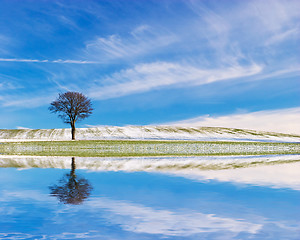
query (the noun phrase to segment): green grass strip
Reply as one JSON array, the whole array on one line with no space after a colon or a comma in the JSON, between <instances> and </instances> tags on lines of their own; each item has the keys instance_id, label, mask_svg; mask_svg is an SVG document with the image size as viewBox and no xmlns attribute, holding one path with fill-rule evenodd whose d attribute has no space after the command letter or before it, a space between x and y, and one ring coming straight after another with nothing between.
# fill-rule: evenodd
<instances>
[{"instance_id":1,"label":"green grass strip","mask_svg":"<svg viewBox=\"0 0 300 240\"><path fill-rule=\"evenodd\" d=\"M134 156L197 156L220 155L251 155L274 154L300 154L300 143L284 143L262 142L222 142L216 141L212 142L192 141L163 141L149 140L145 141L133 140L81 140L79 141L44 141L6 142L0 143L0 154L15 155L53 156L69 156L92 157L111 157Z\"/></svg>"}]
</instances>

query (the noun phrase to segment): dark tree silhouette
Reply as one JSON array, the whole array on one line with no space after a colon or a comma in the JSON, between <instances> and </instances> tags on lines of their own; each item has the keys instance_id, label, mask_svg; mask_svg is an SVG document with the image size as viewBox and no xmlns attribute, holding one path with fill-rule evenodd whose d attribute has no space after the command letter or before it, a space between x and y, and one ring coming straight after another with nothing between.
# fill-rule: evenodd
<instances>
[{"instance_id":1,"label":"dark tree silhouette","mask_svg":"<svg viewBox=\"0 0 300 240\"><path fill-rule=\"evenodd\" d=\"M66 174L60 179L59 184L60 185L55 185L48 187L51 191L50 195L55 196L59 199L59 201L65 204L70 204L77 205L81 204L84 200L88 198L93 188L90 184L87 179L80 177L76 176L75 171L76 166L75 165L75 159L73 156L72 161L72 166L70 174Z\"/></svg>"},{"instance_id":2,"label":"dark tree silhouette","mask_svg":"<svg viewBox=\"0 0 300 240\"><path fill-rule=\"evenodd\" d=\"M59 94L58 98L54 101L52 102L50 108L49 106L49 110L53 113L59 113L59 117L63 119L64 123L70 124L71 125L72 133L72 140L75 140L75 123L88 117L92 114L93 109L92 107L91 100L81 93L77 92L68 92L60 94Z\"/></svg>"}]
</instances>

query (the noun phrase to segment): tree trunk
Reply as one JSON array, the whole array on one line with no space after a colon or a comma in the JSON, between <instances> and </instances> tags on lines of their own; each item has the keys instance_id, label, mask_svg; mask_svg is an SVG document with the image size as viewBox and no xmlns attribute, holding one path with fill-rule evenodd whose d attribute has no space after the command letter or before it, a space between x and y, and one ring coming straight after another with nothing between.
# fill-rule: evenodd
<instances>
[{"instance_id":1,"label":"tree trunk","mask_svg":"<svg viewBox=\"0 0 300 240\"><path fill-rule=\"evenodd\" d=\"M72 140L75 140L75 123L71 123L71 126L72 130L71 128L72 136Z\"/></svg>"}]
</instances>

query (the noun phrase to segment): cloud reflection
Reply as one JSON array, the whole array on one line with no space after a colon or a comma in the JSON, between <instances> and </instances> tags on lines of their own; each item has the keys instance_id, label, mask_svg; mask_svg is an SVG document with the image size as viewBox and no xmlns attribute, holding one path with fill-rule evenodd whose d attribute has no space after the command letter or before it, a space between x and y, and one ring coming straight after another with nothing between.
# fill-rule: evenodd
<instances>
[{"instance_id":1,"label":"cloud reflection","mask_svg":"<svg viewBox=\"0 0 300 240\"><path fill-rule=\"evenodd\" d=\"M220 217L214 214L204 214L200 212L192 211L187 209L183 209L177 212L166 210L160 210L145 206L124 201L118 201L107 198L98 198L88 202L89 209L95 209L99 208L103 209L108 213L103 216L116 224L121 225L124 230L138 233L159 234L170 236L187 236L199 233L223 231L228 231L236 233L245 232L255 234L263 225L248 222L243 219L235 219L223 217Z\"/></svg>"}]
</instances>

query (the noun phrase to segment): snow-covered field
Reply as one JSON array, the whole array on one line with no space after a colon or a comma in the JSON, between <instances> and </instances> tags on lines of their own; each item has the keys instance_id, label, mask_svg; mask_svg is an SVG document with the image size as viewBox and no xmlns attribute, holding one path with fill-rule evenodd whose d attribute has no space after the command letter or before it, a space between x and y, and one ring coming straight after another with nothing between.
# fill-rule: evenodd
<instances>
[{"instance_id":1,"label":"snow-covered field","mask_svg":"<svg viewBox=\"0 0 300 240\"><path fill-rule=\"evenodd\" d=\"M212 141L253 141L296 142L300 142L300 135L296 135L250 130L228 128L206 127L193 127L171 126L127 126L123 127L111 126L102 126L104 127L84 128L80 128L76 129L76 139L81 140L99 140L106 139L110 140L123 139L146 140L189 140ZM71 136L71 132L70 129L28 129L8 130L0 130L0 142L9 141L28 141L51 140L70 140Z\"/></svg>"}]
</instances>

